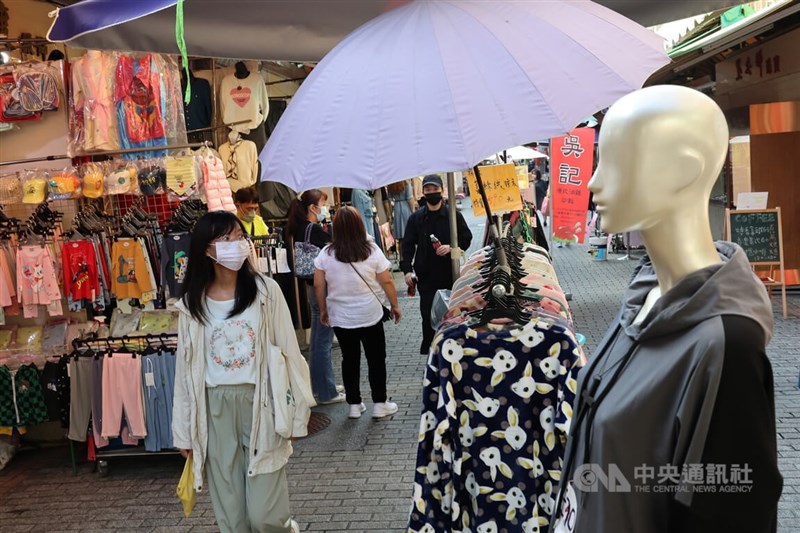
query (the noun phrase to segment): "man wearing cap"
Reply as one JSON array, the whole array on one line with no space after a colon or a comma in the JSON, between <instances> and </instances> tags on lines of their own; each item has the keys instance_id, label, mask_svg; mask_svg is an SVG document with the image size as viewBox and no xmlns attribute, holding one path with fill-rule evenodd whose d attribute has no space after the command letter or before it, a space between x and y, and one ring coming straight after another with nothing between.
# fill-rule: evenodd
<instances>
[{"instance_id":1,"label":"man wearing cap","mask_svg":"<svg viewBox=\"0 0 800 533\"><path fill-rule=\"evenodd\" d=\"M409 217L402 245L402 257L401 268L405 274L405 281L410 288L413 284L412 268L417 277L417 288L419 292L423 337L419 354L427 354L435 333L431 325L431 311L436 291L440 289L451 289L453 284L450 254L451 249L449 209L442 200L443 184L440 175L432 174L424 177L423 182L424 205ZM458 247L465 251L470 246L472 235L461 213L456 212ZM435 236L435 242L430 236Z\"/></svg>"}]
</instances>

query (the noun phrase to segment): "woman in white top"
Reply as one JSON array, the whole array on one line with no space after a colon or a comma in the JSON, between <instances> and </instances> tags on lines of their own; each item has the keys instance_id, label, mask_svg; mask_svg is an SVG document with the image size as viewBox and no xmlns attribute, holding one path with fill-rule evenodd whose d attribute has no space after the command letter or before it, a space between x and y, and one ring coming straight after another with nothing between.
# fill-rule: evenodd
<instances>
[{"instance_id":1,"label":"woman in white top","mask_svg":"<svg viewBox=\"0 0 800 533\"><path fill-rule=\"evenodd\" d=\"M385 295L391 303L390 317L398 324L401 317L395 286L389 269L391 265L375 242L368 239L364 224L357 210L351 207L342 207L333 219L333 241L320 252L315 261L314 290L319 305L321 322L333 328L342 350L342 374L350 418L359 418L366 409L360 394L360 369L361 345L363 345L368 365L369 379L373 403L373 418L380 418L397 413L397 403L387 401L386 384L386 345L383 324Z\"/></svg>"},{"instance_id":2,"label":"woman in white top","mask_svg":"<svg viewBox=\"0 0 800 533\"><path fill-rule=\"evenodd\" d=\"M235 214L224 211L209 212L198 220L192 232L184 292L176 307L180 309L172 428L175 445L185 457L192 456L195 490L202 491L204 474L208 481L215 516L220 530L225 533L252 532L288 533L300 530L290 518L288 486L284 468L292 452L290 438L305 436L313 399L307 365L298 347L289 310L281 291L275 282L256 273L248 260L251 246L245 239L244 227ZM275 389L281 398L292 398L291 405L273 399ZM281 369L274 366L276 349L280 348Z\"/></svg>"}]
</instances>

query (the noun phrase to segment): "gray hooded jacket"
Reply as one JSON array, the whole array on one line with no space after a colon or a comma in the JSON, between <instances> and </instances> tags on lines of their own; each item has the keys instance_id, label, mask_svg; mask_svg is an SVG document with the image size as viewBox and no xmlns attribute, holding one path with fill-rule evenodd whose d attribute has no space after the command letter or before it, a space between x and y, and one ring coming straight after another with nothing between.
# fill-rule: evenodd
<instances>
[{"instance_id":1,"label":"gray hooded jacket","mask_svg":"<svg viewBox=\"0 0 800 533\"><path fill-rule=\"evenodd\" d=\"M684 278L658 300L643 322L633 324L649 292L658 284L650 259L645 257L634 274L619 315L588 365L581 373L563 480L583 479L573 484L578 506L572 516L577 533L744 532L774 532L782 479L778 473L772 371L764 350L772 335L772 310L763 285L753 273L743 250L733 243L719 242L716 246L723 263L705 268ZM631 486L617 484L613 491L589 477L573 475L594 463L606 474L617 468ZM749 484L753 486L729 493L730 487Z\"/></svg>"}]
</instances>

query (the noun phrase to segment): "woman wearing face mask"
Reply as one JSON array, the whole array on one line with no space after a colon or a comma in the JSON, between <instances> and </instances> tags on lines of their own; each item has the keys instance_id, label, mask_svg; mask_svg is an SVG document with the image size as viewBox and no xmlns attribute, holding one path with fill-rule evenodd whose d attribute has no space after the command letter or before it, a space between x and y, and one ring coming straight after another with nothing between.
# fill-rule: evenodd
<instances>
[{"instance_id":1,"label":"woman wearing face mask","mask_svg":"<svg viewBox=\"0 0 800 533\"><path fill-rule=\"evenodd\" d=\"M320 314L319 307L313 293L313 278L305 279L306 294L311 314L311 334L309 354L309 363L311 370L312 390L319 403L324 405L346 401L342 387L336 387L331 355L333 336L333 330L320 322ZM291 239L295 242L308 241L320 250L332 240L321 224L328 218L327 195L317 188L303 192L290 206L286 231L287 240Z\"/></svg>"},{"instance_id":2,"label":"woman wearing face mask","mask_svg":"<svg viewBox=\"0 0 800 533\"><path fill-rule=\"evenodd\" d=\"M217 522L222 532L253 531L291 533L299 530L296 523L290 519L288 487L284 468L292 452L290 438L304 436L313 403L308 368L297 344L288 307L277 283L255 272L248 260L250 249L242 224L232 212L209 212L197 222L191 236L188 266L181 298L176 307L180 310L172 430L175 445L185 457L192 455L195 490L202 490L204 473L209 482L209 490ZM289 386L297 407L293 413L272 400L272 389ZM271 344L284 354L286 373L274 372Z\"/></svg>"},{"instance_id":3,"label":"woman wearing face mask","mask_svg":"<svg viewBox=\"0 0 800 533\"><path fill-rule=\"evenodd\" d=\"M255 186L237 190L234 194L234 203L236 207L238 217L244 226L247 234L251 236L264 236L268 234L268 228L263 219L258 213L259 209L259 198Z\"/></svg>"}]
</instances>

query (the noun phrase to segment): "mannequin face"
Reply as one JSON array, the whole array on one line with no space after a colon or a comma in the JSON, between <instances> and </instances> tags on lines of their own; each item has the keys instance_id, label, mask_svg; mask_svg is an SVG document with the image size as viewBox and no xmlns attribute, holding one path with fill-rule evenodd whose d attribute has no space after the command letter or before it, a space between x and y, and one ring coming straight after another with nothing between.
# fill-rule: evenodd
<instances>
[{"instance_id":1,"label":"mannequin face","mask_svg":"<svg viewBox=\"0 0 800 533\"><path fill-rule=\"evenodd\" d=\"M648 155L637 150L636 141L622 123L607 119L600 134L598 166L588 186L594 194L593 199L601 216L601 228L607 232L622 232L640 230L656 222L662 213L664 204L661 199L665 193L662 180L650 179L654 176Z\"/></svg>"},{"instance_id":2,"label":"mannequin face","mask_svg":"<svg viewBox=\"0 0 800 533\"><path fill-rule=\"evenodd\" d=\"M728 133L726 121L719 107L709 97L691 89L675 86L654 86L634 92L622 98L611 107L602 125L599 141L599 164L589 184L601 217L601 227L608 232L620 232L649 229L672 217L707 217L707 202L711 188L719 173L727 151Z\"/></svg>"}]
</instances>

